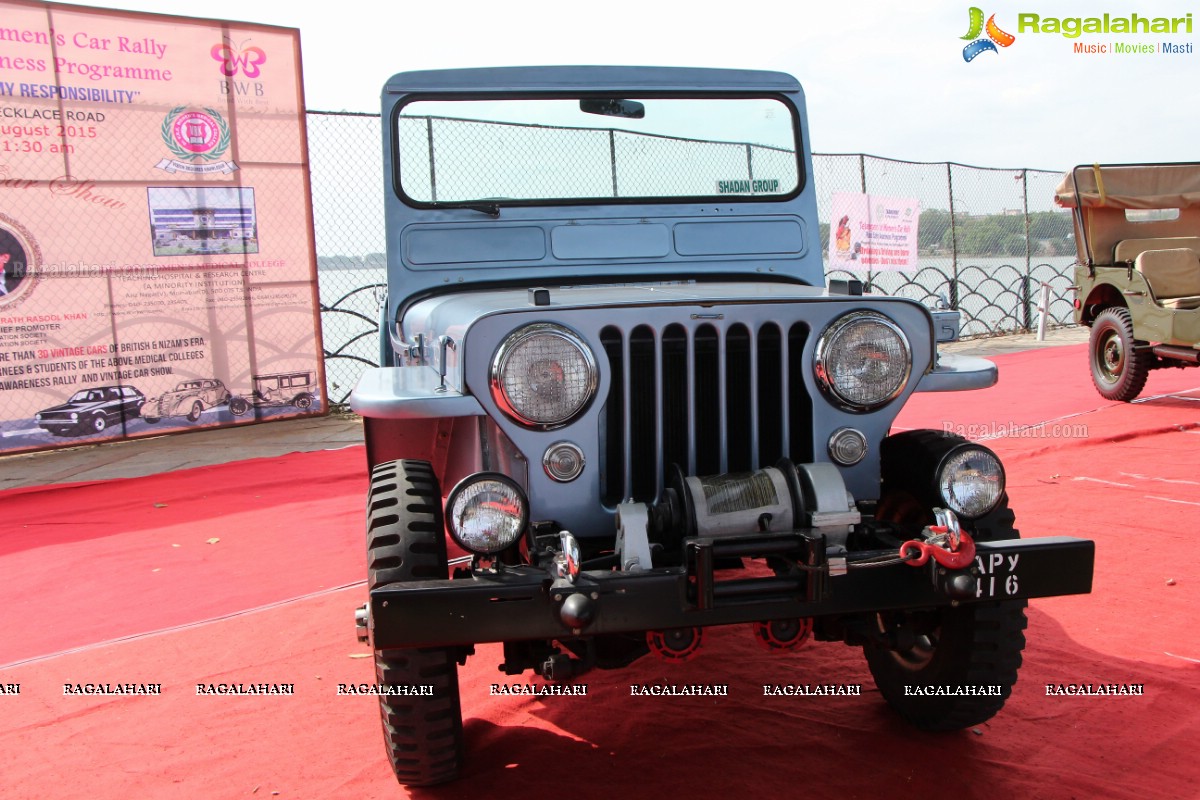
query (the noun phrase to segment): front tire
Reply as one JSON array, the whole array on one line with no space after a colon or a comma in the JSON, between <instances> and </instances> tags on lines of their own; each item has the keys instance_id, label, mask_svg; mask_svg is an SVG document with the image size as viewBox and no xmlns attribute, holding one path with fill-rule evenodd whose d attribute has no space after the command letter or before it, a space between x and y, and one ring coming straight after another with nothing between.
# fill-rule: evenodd
<instances>
[{"instance_id":1,"label":"front tire","mask_svg":"<svg viewBox=\"0 0 1200 800\"><path fill-rule=\"evenodd\" d=\"M954 731L984 722L1000 711L1016 683L1025 643L1026 599L987 603L966 603L956 607L877 613L873 620L874 630L864 646L864 654L876 685L886 702L909 723L924 731ZM936 431L912 431L895 436L884 454L884 480L889 492L879 503L885 519L895 522L933 522L913 518L914 511L930 508L927 482L920 477L929 470L911 467L938 463L939 455L965 439ZM977 520L961 520L962 525L978 542L1020 538L1005 494L995 508ZM907 688L944 687L999 687L996 694L910 694Z\"/></svg>"},{"instance_id":2,"label":"front tire","mask_svg":"<svg viewBox=\"0 0 1200 800\"><path fill-rule=\"evenodd\" d=\"M1113 307L1104 310L1094 319L1089 336L1089 358L1093 383L1100 395L1108 400L1127 402L1137 397L1144 387L1148 376L1149 358L1146 352L1137 349L1138 343L1134 340L1132 318L1128 309L1121 307Z\"/></svg>"},{"instance_id":3,"label":"front tire","mask_svg":"<svg viewBox=\"0 0 1200 800\"><path fill-rule=\"evenodd\" d=\"M203 404L197 399L192 405L186 417L187 421L191 423L197 422L200 418L203 411Z\"/></svg>"},{"instance_id":4,"label":"front tire","mask_svg":"<svg viewBox=\"0 0 1200 800\"><path fill-rule=\"evenodd\" d=\"M433 685L432 695L380 695L380 709L385 747L398 782L410 786L430 786L453 780L458 776L463 754L463 734L455 651L447 648L378 649L374 650L377 682L382 686L409 687ZM390 583L447 578L448 570L441 495L436 477L429 462L405 460L381 463L372 470L367 510L368 588L373 589Z\"/></svg>"}]
</instances>

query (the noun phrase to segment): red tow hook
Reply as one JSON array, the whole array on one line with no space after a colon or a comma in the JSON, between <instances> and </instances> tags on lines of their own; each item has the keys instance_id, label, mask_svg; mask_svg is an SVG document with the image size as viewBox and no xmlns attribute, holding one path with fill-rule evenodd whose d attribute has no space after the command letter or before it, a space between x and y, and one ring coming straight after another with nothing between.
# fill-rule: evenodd
<instances>
[{"instance_id":1,"label":"red tow hook","mask_svg":"<svg viewBox=\"0 0 1200 800\"><path fill-rule=\"evenodd\" d=\"M939 564L950 569L961 569L967 567L974 561L976 551L973 539L965 531L955 530L956 526L946 526L931 526L927 528L934 537L947 539L945 547L930 541L910 540L901 545L899 555L910 565L916 567L923 566L931 556Z\"/></svg>"}]
</instances>

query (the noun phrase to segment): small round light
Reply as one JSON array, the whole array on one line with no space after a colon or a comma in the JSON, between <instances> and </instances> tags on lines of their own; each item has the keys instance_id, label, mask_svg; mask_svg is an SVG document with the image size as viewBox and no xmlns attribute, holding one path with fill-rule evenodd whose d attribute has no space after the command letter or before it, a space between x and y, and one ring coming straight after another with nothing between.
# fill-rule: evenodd
<instances>
[{"instance_id":1,"label":"small round light","mask_svg":"<svg viewBox=\"0 0 1200 800\"><path fill-rule=\"evenodd\" d=\"M825 393L840 406L853 412L866 412L886 403L899 395L907 383L912 365L911 350L904 332L891 320L876 312L860 311L844 315L833 322L820 336L815 353L815 370L818 381Z\"/></svg>"},{"instance_id":2,"label":"small round light","mask_svg":"<svg viewBox=\"0 0 1200 800\"><path fill-rule=\"evenodd\" d=\"M551 445L545 452L543 458L543 466L548 476L558 482L570 482L577 478L583 471L586 462L581 448L570 442L563 441Z\"/></svg>"},{"instance_id":3,"label":"small round light","mask_svg":"<svg viewBox=\"0 0 1200 800\"><path fill-rule=\"evenodd\" d=\"M492 395L498 406L509 416L526 425L550 428L561 426L583 411L594 395L599 380L594 354L581 337L565 327L548 323L537 323L517 330L502 342L493 359L491 374Z\"/></svg>"},{"instance_id":4,"label":"small round light","mask_svg":"<svg viewBox=\"0 0 1200 800\"><path fill-rule=\"evenodd\" d=\"M451 535L457 543L470 552L478 554L494 554L504 550L516 542L525 531L528 519L528 504L523 491L512 479L498 473L478 473L463 480L454 488L447 499L446 518Z\"/></svg>"},{"instance_id":5,"label":"small round light","mask_svg":"<svg viewBox=\"0 0 1200 800\"><path fill-rule=\"evenodd\" d=\"M858 463L866 456L868 449L867 439L863 433L853 428L843 427L835 431L831 436L828 443L828 448L830 455L836 463L846 466L851 466Z\"/></svg>"},{"instance_id":6,"label":"small round light","mask_svg":"<svg viewBox=\"0 0 1200 800\"><path fill-rule=\"evenodd\" d=\"M958 514L969 519L975 519L983 516L995 508L1002 496L1005 488L1005 475L999 460L992 452L978 445L968 445L953 450L944 457L937 472L939 493L946 505Z\"/></svg>"}]
</instances>

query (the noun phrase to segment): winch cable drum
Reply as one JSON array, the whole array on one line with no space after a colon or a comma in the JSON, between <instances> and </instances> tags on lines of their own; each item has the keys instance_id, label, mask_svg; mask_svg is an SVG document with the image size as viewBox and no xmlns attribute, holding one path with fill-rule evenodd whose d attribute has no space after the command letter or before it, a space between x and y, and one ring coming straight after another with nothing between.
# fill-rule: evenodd
<instances>
[{"instance_id":1,"label":"winch cable drum","mask_svg":"<svg viewBox=\"0 0 1200 800\"><path fill-rule=\"evenodd\" d=\"M836 466L826 463L795 464L784 458L775 465L751 472L727 473L702 477L685 475L677 464L669 467L666 490L653 508L631 503L621 505L622 539L627 542L638 535L637 524L627 524L645 517L648 537L671 551L690 538L716 539L756 535L784 534L805 528L819 529L831 545L844 545L850 530L861 518Z\"/></svg>"}]
</instances>

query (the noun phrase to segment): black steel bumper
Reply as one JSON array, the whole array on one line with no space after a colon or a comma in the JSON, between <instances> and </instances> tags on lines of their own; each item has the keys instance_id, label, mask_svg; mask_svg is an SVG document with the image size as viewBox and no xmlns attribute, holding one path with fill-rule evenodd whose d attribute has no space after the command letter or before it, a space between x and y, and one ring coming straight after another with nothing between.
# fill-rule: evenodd
<instances>
[{"instance_id":1,"label":"black steel bumper","mask_svg":"<svg viewBox=\"0 0 1200 800\"><path fill-rule=\"evenodd\" d=\"M1094 541L1059 537L978 543L974 565L958 572L941 568L932 561L921 568L902 563L866 568L864 561L887 553L851 553L845 573L827 563L821 542L798 535L779 546L804 551L795 576L713 581L712 556L727 557L730 543L692 542L687 566L632 572L581 571L574 583L554 579L544 570L529 566L505 567L501 572L477 574L468 579L418 581L385 585L370 592L370 606L374 645L379 648L468 645L472 643L533 640L847 614L1086 593L1091 592L1094 558ZM752 548L761 556L761 541Z\"/></svg>"}]
</instances>

